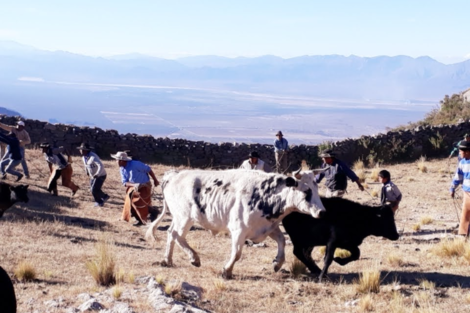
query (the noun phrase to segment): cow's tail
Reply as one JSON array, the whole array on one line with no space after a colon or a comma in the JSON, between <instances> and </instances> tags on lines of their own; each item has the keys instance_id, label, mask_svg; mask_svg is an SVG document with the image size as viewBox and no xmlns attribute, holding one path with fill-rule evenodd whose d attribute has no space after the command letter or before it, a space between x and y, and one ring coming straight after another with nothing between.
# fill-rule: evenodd
<instances>
[{"instance_id":1,"label":"cow's tail","mask_svg":"<svg viewBox=\"0 0 470 313\"><path fill-rule=\"evenodd\" d=\"M156 236L155 232L159 223L162 221L166 213L167 209L167 205L165 200L163 200L163 209L160 216L154 221L151 223L147 230L145 235L145 239L149 242L156 241Z\"/></svg>"}]
</instances>

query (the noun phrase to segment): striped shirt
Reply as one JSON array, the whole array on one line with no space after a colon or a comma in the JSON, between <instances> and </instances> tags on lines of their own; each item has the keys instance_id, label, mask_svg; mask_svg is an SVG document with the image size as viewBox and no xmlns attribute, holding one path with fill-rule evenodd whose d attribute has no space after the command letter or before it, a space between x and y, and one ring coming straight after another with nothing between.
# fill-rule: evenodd
<instances>
[{"instance_id":1,"label":"striped shirt","mask_svg":"<svg viewBox=\"0 0 470 313\"><path fill-rule=\"evenodd\" d=\"M470 192L470 159L462 159L459 163L453 179L452 184L450 190L452 192L454 192L456 187L460 184L462 185L462 189L466 192Z\"/></svg>"}]
</instances>

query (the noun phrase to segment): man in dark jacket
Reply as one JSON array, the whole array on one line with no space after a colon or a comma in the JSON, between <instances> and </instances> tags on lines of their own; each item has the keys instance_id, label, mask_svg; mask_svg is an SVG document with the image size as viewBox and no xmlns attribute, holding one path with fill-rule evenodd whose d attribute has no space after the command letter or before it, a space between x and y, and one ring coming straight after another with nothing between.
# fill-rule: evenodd
<instances>
[{"instance_id":1,"label":"man in dark jacket","mask_svg":"<svg viewBox=\"0 0 470 313\"><path fill-rule=\"evenodd\" d=\"M357 184L359 189L363 191L364 189L357 176L346 164L336 158L335 153L330 149L329 149L320 154L320 156L323 160L322 168L325 168L325 171L315 177L316 183L319 183L325 176L326 178L325 184L327 188L326 198L336 197L343 197L346 191L347 187L347 179L348 177Z\"/></svg>"},{"instance_id":2,"label":"man in dark jacket","mask_svg":"<svg viewBox=\"0 0 470 313\"><path fill-rule=\"evenodd\" d=\"M4 179L6 178L6 172L12 175L17 176L16 182L20 181L24 177L21 173L16 171L15 168L17 166L21 163L22 159L22 154L20 150L20 143L16 136L12 131L6 135L0 133L0 141L8 145L9 157L6 161L2 162L1 169L1 178Z\"/></svg>"}]
</instances>

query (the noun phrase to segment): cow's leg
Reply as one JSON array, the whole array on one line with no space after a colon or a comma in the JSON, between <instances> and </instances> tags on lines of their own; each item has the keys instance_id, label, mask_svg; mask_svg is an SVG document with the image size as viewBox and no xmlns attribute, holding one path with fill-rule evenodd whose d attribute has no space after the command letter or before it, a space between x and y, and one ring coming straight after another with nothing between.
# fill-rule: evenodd
<instances>
[{"instance_id":1,"label":"cow's leg","mask_svg":"<svg viewBox=\"0 0 470 313\"><path fill-rule=\"evenodd\" d=\"M282 266L285 261L285 238L282 232L279 227L276 227L269 235L272 239L276 241L278 246L278 253L276 257L273 261L274 271L276 272L280 270Z\"/></svg>"},{"instance_id":2,"label":"cow's leg","mask_svg":"<svg viewBox=\"0 0 470 313\"><path fill-rule=\"evenodd\" d=\"M298 245L296 246L294 243L294 248L293 252L296 257L302 262L306 265L310 272L314 274L317 274L321 272L321 270L316 264L314 260L312 259L311 254L314 247L306 247Z\"/></svg>"},{"instance_id":3,"label":"cow's leg","mask_svg":"<svg viewBox=\"0 0 470 313\"><path fill-rule=\"evenodd\" d=\"M187 242L185 238L193 223L189 221L179 224L175 224L175 227L172 233L174 237L174 238L178 244L188 256L192 265L199 267L201 266L200 258L199 257L195 250L192 249Z\"/></svg>"},{"instance_id":4,"label":"cow's leg","mask_svg":"<svg viewBox=\"0 0 470 313\"><path fill-rule=\"evenodd\" d=\"M172 265L172 257L175 241L174 242L175 239L173 235L174 225L174 220L173 220L168 230L167 241L166 249L164 259L161 263L162 266L166 266L171 267Z\"/></svg>"},{"instance_id":5,"label":"cow's leg","mask_svg":"<svg viewBox=\"0 0 470 313\"><path fill-rule=\"evenodd\" d=\"M232 277L232 273L235 262L239 260L241 256L242 252L242 248L243 248L246 237L242 235L242 231L240 230L235 231L231 230L232 246L231 256L225 267L224 267L222 276L226 279L231 279Z\"/></svg>"},{"instance_id":6,"label":"cow's leg","mask_svg":"<svg viewBox=\"0 0 470 313\"><path fill-rule=\"evenodd\" d=\"M327 245L324 259L324 265L322 270L319 276L319 282L321 282L323 277L326 276L328 269L331 264L333 260L334 254L337 246L336 245L334 242L330 241Z\"/></svg>"},{"instance_id":7,"label":"cow's leg","mask_svg":"<svg viewBox=\"0 0 470 313\"><path fill-rule=\"evenodd\" d=\"M358 247L356 246L352 246L350 247L345 247L346 251L347 249L351 254L349 257L345 258L341 258L335 257L333 260L340 265L343 266L353 261L355 261L359 259L360 255L360 251Z\"/></svg>"}]
</instances>

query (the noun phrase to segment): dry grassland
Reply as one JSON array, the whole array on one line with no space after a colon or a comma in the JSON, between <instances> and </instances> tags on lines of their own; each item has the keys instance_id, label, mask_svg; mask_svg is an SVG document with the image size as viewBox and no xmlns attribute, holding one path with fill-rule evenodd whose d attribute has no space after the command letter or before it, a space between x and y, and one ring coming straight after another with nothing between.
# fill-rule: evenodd
<instances>
[{"instance_id":1,"label":"dry grassland","mask_svg":"<svg viewBox=\"0 0 470 313\"><path fill-rule=\"evenodd\" d=\"M32 265L36 276L32 281L15 279L14 283L20 312L64 312L63 308L48 308L44 302L62 297L67 304L76 307L82 303L76 297L82 293L91 293L105 289L97 285L85 265L94 257L97 243L104 238L113 243L111 248L120 282L113 290L113 296L128 303L137 312L153 312L146 299L130 291L144 287L135 283L135 278L146 275L154 276L160 281L171 282L170 286L178 286L183 281L204 288L203 299L197 304L200 308L218 312L470 312L469 287L470 250L468 242L460 244L446 239L457 224L457 209L448 195L450 176L447 160L428 160L415 163L386 166L392 175L392 179L404 194L397 216L397 225L402 233L401 240L394 242L374 237L367 238L361 247L361 259L343 267L333 263L329 271L329 279L320 284L295 263L291 244L286 247L287 261L280 273L273 273L271 263L277 250L274 240L266 239L267 247L244 247L242 258L235 264L233 281L220 279L221 269L230 256L230 237L226 235L211 236L209 232L195 227L187 237L189 244L199 252L202 264L200 268L194 268L180 248L176 245L174 258L175 268L162 268L152 263L162 260L166 239L166 230L171 220L171 216L164 220L158 233L159 241L153 247L144 241L145 228L136 228L130 223L119 221L123 197L118 168L113 161L104 162L109 175L104 188L112 197L103 209L94 207L80 158L74 158L74 180L81 188L75 197L70 197L70 191L59 186L59 197L54 198L45 191L48 169L39 151L27 151L32 178L23 182L30 184L30 203L17 205L6 213L0 223L0 263L12 277L20 264ZM360 192L355 184L350 184L346 198L365 203L379 203L379 198L370 196L371 190L380 189L380 185L369 178L374 169L363 168L368 192ZM161 210L161 191L158 186L153 203ZM168 168L159 165L152 165L159 179ZM318 248L313 251L315 260L322 266L322 256Z\"/></svg>"}]
</instances>

